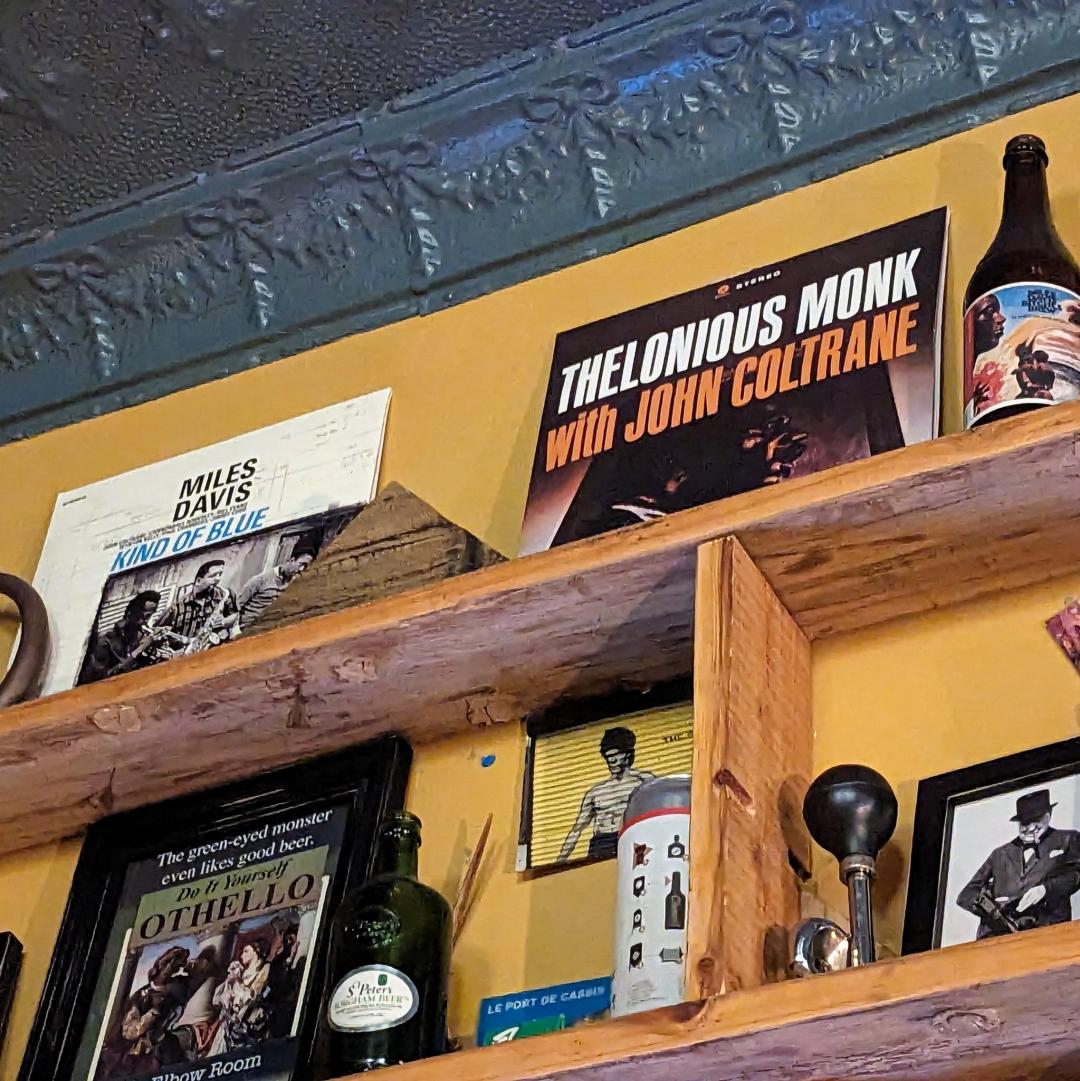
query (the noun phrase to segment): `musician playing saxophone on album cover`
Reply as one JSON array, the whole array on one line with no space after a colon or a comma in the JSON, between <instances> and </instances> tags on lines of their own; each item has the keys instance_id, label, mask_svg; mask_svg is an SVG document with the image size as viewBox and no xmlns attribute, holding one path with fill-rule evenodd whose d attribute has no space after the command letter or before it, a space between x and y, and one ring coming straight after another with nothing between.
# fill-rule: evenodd
<instances>
[{"instance_id":1,"label":"musician playing saxophone on album cover","mask_svg":"<svg viewBox=\"0 0 1080 1081\"><path fill-rule=\"evenodd\" d=\"M225 571L225 562L220 559L211 559L200 566L190 587L181 593L157 623L161 627L168 627L186 640L185 653L201 652L237 636L239 632L239 612L234 592L220 584Z\"/></svg>"}]
</instances>

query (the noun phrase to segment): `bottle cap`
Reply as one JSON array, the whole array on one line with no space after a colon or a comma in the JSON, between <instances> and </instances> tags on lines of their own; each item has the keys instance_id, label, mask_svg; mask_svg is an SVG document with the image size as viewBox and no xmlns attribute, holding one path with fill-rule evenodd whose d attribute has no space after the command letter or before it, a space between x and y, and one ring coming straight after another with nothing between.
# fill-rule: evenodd
<instances>
[{"instance_id":1,"label":"bottle cap","mask_svg":"<svg viewBox=\"0 0 1080 1081\"><path fill-rule=\"evenodd\" d=\"M379 829L379 835L383 837L391 836L408 837L415 837L419 839L422 826L421 820L415 815L405 810L390 812L383 821Z\"/></svg>"},{"instance_id":2,"label":"bottle cap","mask_svg":"<svg viewBox=\"0 0 1080 1081\"><path fill-rule=\"evenodd\" d=\"M1048 165L1048 156L1045 144L1039 137L1029 134L1023 134L1010 139L1007 143L1003 160L1003 164L1007 166L1010 158L1024 154L1033 154L1038 156L1042 161L1044 165Z\"/></svg>"}]
</instances>

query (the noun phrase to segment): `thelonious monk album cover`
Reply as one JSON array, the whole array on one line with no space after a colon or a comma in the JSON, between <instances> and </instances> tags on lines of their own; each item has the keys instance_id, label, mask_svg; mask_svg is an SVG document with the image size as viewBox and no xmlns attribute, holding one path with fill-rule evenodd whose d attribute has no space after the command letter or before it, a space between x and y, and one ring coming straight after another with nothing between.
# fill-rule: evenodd
<instances>
[{"instance_id":1,"label":"thelonious monk album cover","mask_svg":"<svg viewBox=\"0 0 1080 1081\"><path fill-rule=\"evenodd\" d=\"M529 553L932 438L938 431L941 310L948 213L938 210L557 335L524 518L521 553Z\"/></svg>"}]
</instances>

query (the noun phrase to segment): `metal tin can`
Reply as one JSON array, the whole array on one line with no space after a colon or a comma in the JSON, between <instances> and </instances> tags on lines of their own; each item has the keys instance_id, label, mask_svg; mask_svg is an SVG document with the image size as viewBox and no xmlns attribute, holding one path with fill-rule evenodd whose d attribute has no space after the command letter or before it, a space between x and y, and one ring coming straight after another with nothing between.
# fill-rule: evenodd
<instances>
[{"instance_id":1,"label":"metal tin can","mask_svg":"<svg viewBox=\"0 0 1080 1081\"><path fill-rule=\"evenodd\" d=\"M689 886L690 777L684 774L645 781L630 795L618 841L615 925L615 961L612 998L612 1016L621 1016L683 1001Z\"/></svg>"}]
</instances>

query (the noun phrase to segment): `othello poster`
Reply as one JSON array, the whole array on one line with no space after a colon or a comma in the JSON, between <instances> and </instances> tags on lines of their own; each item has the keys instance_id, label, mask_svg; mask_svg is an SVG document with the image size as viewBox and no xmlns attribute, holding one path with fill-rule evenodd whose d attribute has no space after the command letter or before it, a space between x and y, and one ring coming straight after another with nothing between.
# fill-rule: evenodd
<instances>
[{"instance_id":1,"label":"othello poster","mask_svg":"<svg viewBox=\"0 0 1080 1081\"><path fill-rule=\"evenodd\" d=\"M524 518L521 553L539 550L932 438L938 430L941 314L948 213L943 208L861 236L558 335Z\"/></svg>"},{"instance_id":2,"label":"othello poster","mask_svg":"<svg viewBox=\"0 0 1080 1081\"><path fill-rule=\"evenodd\" d=\"M129 865L73 1076L78 1081L203 1081L228 1076L240 1081L291 1081L296 1076L299 1032L311 976L310 961L326 918L325 903L336 868L349 809L340 806L290 819L268 819L242 830L199 841L179 850L163 849Z\"/></svg>"}]
</instances>

